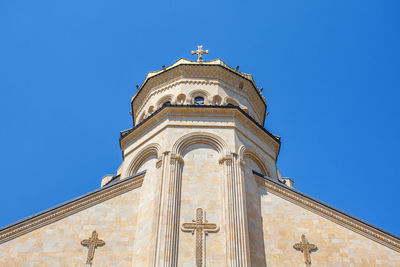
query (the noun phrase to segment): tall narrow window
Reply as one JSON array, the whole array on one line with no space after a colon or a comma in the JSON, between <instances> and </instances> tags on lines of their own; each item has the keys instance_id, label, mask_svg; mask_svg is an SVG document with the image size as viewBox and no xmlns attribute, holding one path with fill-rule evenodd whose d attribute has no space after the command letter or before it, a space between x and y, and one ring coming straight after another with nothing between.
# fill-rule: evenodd
<instances>
[{"instance_id":1,"label":"tall narrow window","mask_svg":"<svg viewBox=\"0 0 400 267\"><path fill-rule=\"evenodd\" d=\"M194 99L194 104L197 105L204 105L204 98L200 96L196 97Z\"/></svg>"}]
</instances>

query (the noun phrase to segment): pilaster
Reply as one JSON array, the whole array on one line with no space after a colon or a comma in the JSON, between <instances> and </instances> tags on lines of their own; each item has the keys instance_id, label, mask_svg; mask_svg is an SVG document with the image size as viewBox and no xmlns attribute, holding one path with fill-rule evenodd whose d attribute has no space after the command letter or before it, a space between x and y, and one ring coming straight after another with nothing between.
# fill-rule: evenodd
<instances>
[{"instance_id":1,"label":"pilaster","mask_svg":"<svg viewBox=\"0 0 400 267\"><path fill-rule=\"evenodd\" d=\"M154 266L176 266L177 264L178 243L179 231L179 223L181 191L181 177L182 173L183 159L180 155L174 153L166 152L163 155L163 161L162 165L163 167L160 197L160 219L158 225L157 238L157 243L155 255Z\"/></svg>"},{"instance_id":2,"label":"pilaster","mask_svg":"<svg viewBox=\"0 0 400 267\"><path fill-rule=\"evenodd\" d=\"M227 266L251 266L247 221L246 216L247 213L246 208L246 197L244 185L244 172L239 158L237 154L233 153L220 159L220 164L223 164L224 174L224 195L225 217L225 221L227 237L226 248L227 246Z\"/></svg>"}]
</instances>

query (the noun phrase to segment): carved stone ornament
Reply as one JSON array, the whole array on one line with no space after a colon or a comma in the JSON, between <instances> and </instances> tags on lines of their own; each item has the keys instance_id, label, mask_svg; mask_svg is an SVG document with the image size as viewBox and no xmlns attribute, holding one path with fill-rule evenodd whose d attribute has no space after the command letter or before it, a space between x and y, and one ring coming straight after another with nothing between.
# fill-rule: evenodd
<instances>
[{"instance_id":1,"label":"carved stone ornament","mask_svg":"<svg viewBox=\"0 0 400 267\"><path fill-rule=\"evenodd\" d=\"M317 250L318 249L316 245L312 244L309 243L304 234L302 234L301 238L301 242L293 245L293 248L302 252L303 252L304 256L305 263L306 267L312 266L311 265L311 257L310 255L311 251Z\"/></svg>"},{"instance_id":2,"label":"carved stone ornament","mask_svg":"<svg viewBox=\"0 0 400 267\"><path fill-rule=\"evenodd\" d=\"M104 240L98 239L98 235L96 231L94 231L93 230L92 235L89 239L85 239L81 241L81 245L89 248L86 262L86 266L88 267L92 266L92 262L94 257L95 249L99 246L104 246L105 244Z\"/></svg>"},{"instance_id":3,"label":"carved stone ornament","mask_svg":"<svg viewBox=\"0 0 400 267\"><path fill-rule=\"evenodd\" d=\"M196 54L198 57L197 63L198 62L202 62L203 60L202 56L203 54L207 54L210 52L207 50L202 50L203 46L201 45L199 45L197 50L196 51L192 51L191 53L192 55Z\"/></svg>"},{"instance_id":4,"label":"carved stone ornament","mask_svg":"<svg viewBox=\"0 0 400 267\"><path fill-rule=\"evenodd\" d=\"M196 219L192 220L192 223L183 223L181 227L183 232L189 232L193 234L196 233L196 246L195 250L196 262L196 267L203 267L203 257L204 253L203 248L203 241L205 244L205 235L208 235L209 232L214 233L219 232L219 227L214 223L209 223L204 217L202 208L197 208L196 213Z\"/></svg>"}]
</instances>

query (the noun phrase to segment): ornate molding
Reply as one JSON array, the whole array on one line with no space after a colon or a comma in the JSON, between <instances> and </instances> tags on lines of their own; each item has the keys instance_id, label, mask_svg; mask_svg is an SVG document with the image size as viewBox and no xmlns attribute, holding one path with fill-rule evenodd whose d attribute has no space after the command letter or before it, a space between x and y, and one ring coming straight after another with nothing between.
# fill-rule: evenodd
<instances>
[{"instance_id":1,"label":"ornate molding","mask_svg":"<svg viewBox=\"0 0 400 267\"><path fill-rule=\"evenodd\" d=\"M184 161L183 159L179 154L175 153L171 153L170 159L170 163L171 165L175 165L177 163L181 163L181 165Z\"/></svg>"},{"instance_id":2,"label":"ornate molding","mask_svg":"<svg viewBox=\"0 0 400 267\"><path fill-rule=\"evenodd\" d=\"M296 191L269 179L255 174L258 184L265 187L268 191L285 199L293 203L303 207L332 221L338 224L362 235L394 250L400 252L400 239L382 231L354 218L324 204L310 198Z\"/></svg>"},{"instance_id":3,"label":"ornate molding","mask_svg":"<svg viewBox=\"0 0 400 267\"><path fill-rule=\"evenodd\" d=\"M130 148L130 146L136 142L146 134L151 133L148 137L150 139L169 127L192 127L201 128L205 127L210 128L222 128L220 127L236 129L242 135L248 138L257 147L272 159L275 159L280 145L279 140L260 125L250 119L243 113L236 109L230 109L219 106L220 107L203 108L194 108L183 105L181 106L175 106L168 109L162 109L155 113L142 124L139 125L130 130L130 132L120 139L120 144L121 148L124 152L124 158L125 158L136 150L141 144ZM204 116L227 119L226 121L217 123L201 120L205 117L200 117L199 114L204 114ZM172 118L176 119L181 116L191 116L191 121L183 120L182 121L176 120L168 120L168 118ZM212 113L208 110L213 108L218 109L218 113ZM248 132L243 132L243 128L249 131L253 134L250 137ZM232 119L238 123L234 125L230 124ZM234 116L232 116L232 111L235 111ZM262 148L259 144L265 144ZM193 119L195 115L198 119ZM157 129L153 131L156 127Z\"/></svg>"},{"instance_id":4,"label":"ornate molding","mask_svg":"<svg viewBox=\"0 0 400 267\"><path fill-rule=\"evenodd\" d=\"M226 155L220 158L219 160L219 164L224 164L225 162L227 166L232 166L233 155L231 153L230 155Z\"/></svg>"},{"instance_id":5,"label":"ornate molding","mask_svg":"<svg viewBox=\"0 0 400 267\"><path fill-rule=\"evenodd\" d=\"M150 99L156 95L166 91L167 90L182 84L207 85L218 85L230 92L247 100L247 101L257 116L258 121L262 121L265 110L263 100L257 101L251 101L251 99L258 99L258 94L250 87L252 87L251 83L247 84L241 89L236 86L239 82L241 78L235 76L234 74L226 73L219 69L216 71L206 71L199 76L197 71L193 71L189 69L186 69L183 77L183 71L179 72L172 70L165 74L166 75L162 81L157 83L153 80L148 82L149 83L146 89L134 100L137 107L135 109L136 119L139 119L138 114L141 114L145 107L148 103ZM201 80L193 80L202 78L213 79L213 81ZM187 68L190 66L180 66L183 68Z\"/></svg>"},{"instance_id":6,"label":"ornate molding","mask_svg":"<svg viewBox=\"0 0 400 267\"><path fill-rule=\"evenodd\" d=\"M4 243L15 238L32 231L59 220L95 205L132 190L138 188L142 185L145 173L144 172L122 180L121 181L101 188L88 194L68 202L47 211L38 214L9 226L7 226L0 231L0 244Z\"/></svg>"}]
</instances>

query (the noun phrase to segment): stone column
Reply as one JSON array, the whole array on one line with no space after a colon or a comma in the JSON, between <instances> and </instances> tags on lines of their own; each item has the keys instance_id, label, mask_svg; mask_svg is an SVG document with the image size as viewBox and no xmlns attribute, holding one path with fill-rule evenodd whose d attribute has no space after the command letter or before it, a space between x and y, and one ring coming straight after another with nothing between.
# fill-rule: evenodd
<instances>
[{"instance_id":1,"label":"stone column","mask_svg":"<svg viewBox=\"0 0 400 267\"><path fill-rule=\"evenodd\" d=\"M163 174L160 195L160 217L157 234L157 245L155 255L154 266L177 266L178 245L179 231L180 204L181 194L181 181L183 162L183 158L177 154L167 152L163 154Z\"/></svg>"},{"instance_id":2,"label":"stone column","mask_svg":"<svg viewBox=\"0 0 400 267\"><path fill-rule=\"evenodd\" d=\"M227 250L227 266L251 266L250 257L249 241L247 221L246 217L247 213L246 206L246 198L244 180L243 164L241 164L237 154L233 154L223 157L219 162L223 165L224 173L224 198L225 220L226 232L227 240L226 244Z\"/></svg>"}]
</instances>

